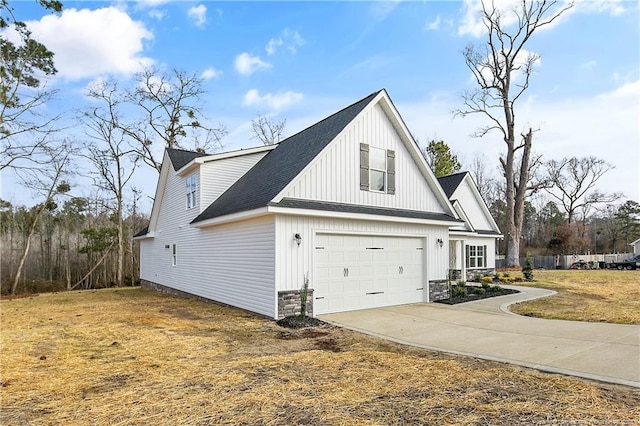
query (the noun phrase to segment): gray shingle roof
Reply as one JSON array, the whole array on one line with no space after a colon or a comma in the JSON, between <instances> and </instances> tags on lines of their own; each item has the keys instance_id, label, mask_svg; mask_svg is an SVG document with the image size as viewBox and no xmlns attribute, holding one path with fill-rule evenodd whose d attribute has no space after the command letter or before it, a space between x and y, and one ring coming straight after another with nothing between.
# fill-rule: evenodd
<instances>
[{"instance_id":1,"label":"gray shingle roof","mask_svg":"<svg viewBox=\"0 0 640 426\"><path fill-rule=\"evenodd\" d=\"M450 200L451 197L462 181L467 173L468 172L462 172L454 174L440 177L439 176L438 180L445 193Z\"/></svg>"},{"instance_id":2,"label":"gray shingle roof","mask_svg":"<svg viewBox=\"0 0 640 426\"><path fill-rule=\"evenodd\" d=\"M133 238L140 237L145 235L148 234L148 225L147 225L137 233L134 236L133 234Z\"/></svg>"},{"instance_id":3,"label":"gray shingle roof","mask_svg":"<svg viewBox=\"0 0 640 426\"><path fill-rule=\"evenodd\" d=\"M173 165L175 171L179 170L191 161L196 158L208 155L209 154L204 153L182 150L181 149L165 148Z\"/></svg>"},{"instance_id":4,"label":"gray shingle roof","mask_svg":"<svg viewBox=\"0 0 640 426\"><path fill-rule=\"evenodd\" d=\"M267 154L198 216L190 223L194 223L221 216L254 209L264 207L318 155L380 92L376 92L330 116L281 142L278 147Z\"/></svg>"},{"instance_id":5,"label":"gray shingle roof","mask_svg":"<svg viewBox=\"0 0 640 426\"><path fill-rule=\"evenodd\" d=\"M269 203L270 206L289 208L306 209L325 211L330 211L344 213L369 214L387 216L409 218L443 221L456 222L463 222L447 214L434 213L423 211L396 209L377 207L362 205L357 205L308 200L287 198L283 198L279 203Z\"/></svg>"}]
</instances>

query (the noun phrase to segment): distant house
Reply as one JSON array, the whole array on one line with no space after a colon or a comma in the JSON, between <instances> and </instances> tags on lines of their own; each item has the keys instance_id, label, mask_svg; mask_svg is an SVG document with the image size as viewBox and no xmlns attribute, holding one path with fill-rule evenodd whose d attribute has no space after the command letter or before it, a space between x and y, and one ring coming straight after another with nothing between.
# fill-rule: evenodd
<instances>
[{"instance_id":1,"label":"distant house","mask_svg":"<svg viewBox=\"0 0 640 426\"><path fill-rule=\"evenodd\" d=\"M460 225L450 228L449 237L449 266L452 278L457 279L471 280L475 275L494 272L495 266L496 240L503 237L472 177L467 171L443 177L438 179L442 187L454 208L458 217L464 221Z\"/></svg>"},{"instance_id":2,"label":"distant house","mask_svg":"<svg viewBox=\"0 0 640 426\"><path fill-rule=\"evenodd\" d=\"M640 252L640 239L637 239L629 244L633 249L633 253L635 254L639 254Z\"/></svg>"},{"instance_id":3,"label":"distant house","mask_svg":"<svg viewBox=\"0 0 640 426\"><path fill-rule=\"evenodd\" d=\"M447 195L425 161L417 145L385 90L372 94L275 145L210 155L172 149L166 150L148 227L139 233L141 257L140 276L144 286L174 293L186 293L217 301L276 318L299 313L301 288L307 276L309 285L308 309L313 315L359 309L432 301L446 296L451 247L463 255L463 247L468 247L468 269L493 265L493 243L499 231L484 215L486 207L473 191L472 182L461 184Z\"/></svg>"}]
</instances>

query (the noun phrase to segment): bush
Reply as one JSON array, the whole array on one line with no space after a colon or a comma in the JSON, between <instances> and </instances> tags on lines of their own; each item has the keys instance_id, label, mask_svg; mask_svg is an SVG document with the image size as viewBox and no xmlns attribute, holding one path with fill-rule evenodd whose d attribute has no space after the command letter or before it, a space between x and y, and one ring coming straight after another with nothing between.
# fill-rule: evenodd
<instances>
[{"instance_id":1,"label":"bush","mask_svg":"<svg viewBox=\"0 0 640 426\"><path fill-rule=\"evenodd\" d=\"M527 253L527 257L526 257L524 265L522 269L524 280L529 281L533 281L533 263L531 257L529 253Z\"/></svg>"},{"instance_id":2,"label":"bush","mask_svg":"<svg viewBox=\"0 0 640 426\"><path fill-rule=\"evenodd\" d=\"M490 284L494 281L492 276L485 276L481 279L481 283L482 287L486 289L486 288L490 287Z\"/></svg>"},{"instance_id":3,"label":"bush","mask_svg":"<svg viewBox=\"0 0 640 426\"><path fill-rule=\"evenodd\" d=\"M463 297L467 295L467 293L466 282L462 281L461 281L452 287L452 293L451 298L458 297Z\"/></svg>"},{"instance_id":4,"label":"bush","mask_svg":"<svg viewBox=\"0 0 640 426\"><path fill-rule=\"evenodd\" d=\"M476 282L480 282L482 278L483 278L481 274L475 274L474 277L474 281Z\"/></svg>"}]
</instances>

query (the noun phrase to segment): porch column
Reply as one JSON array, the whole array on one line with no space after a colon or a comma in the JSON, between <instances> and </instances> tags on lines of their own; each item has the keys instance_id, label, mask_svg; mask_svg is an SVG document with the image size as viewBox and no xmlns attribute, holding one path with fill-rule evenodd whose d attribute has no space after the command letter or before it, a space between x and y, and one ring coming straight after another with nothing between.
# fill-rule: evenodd
<instances>
[{"instance_id":1,"label":"porch column","mask_svg":"<svg viewBox=\"0 0 640 426\"><path fill-rule=\"evenodd\" d=\"M466 241L464 240L460 240L460 248L459 252L460 256L461 272L461 281L466 281L467 274L466 270L467 270L465 249Z\"/></svg>"}]
</instances>

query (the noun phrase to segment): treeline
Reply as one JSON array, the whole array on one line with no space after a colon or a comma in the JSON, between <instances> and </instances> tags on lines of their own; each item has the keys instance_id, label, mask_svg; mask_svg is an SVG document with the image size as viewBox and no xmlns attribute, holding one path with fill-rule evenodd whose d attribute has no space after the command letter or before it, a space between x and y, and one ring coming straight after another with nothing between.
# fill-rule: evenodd
<instances>
[{"instance_id":1,"label":"treeline","mask_svg":"<svg viewBox=\"0 0 640 426\"><path fill-rule=\"evenodd\" d=\"M555 202L549 201L537 208L532 201L525 201L521 252L537 255L616 253L626 253L633 250L628 244L640 238L640 204L634 201L629 200L620 205L608 204L592 211L589 215L575 217L569 222L567 213L562 211ZM505 206L502 200L492 200L490 206L490 210L500 228L504 230L505 216ZM504 241L499 241L498 251L504 254Z\"/></svg>"},{"instance_id":2,"label":"treeline","mask_svg":"<svg viewBox=\"0 0 640 426\"><path fill-rule=\"evenodd\" d=\"M113 210L105 200L73 197L59 203L51 200L45 205L36 205L32 207L16 206L0 199L0 265L1 291L3 295L10 293L21 259L28 243L30 246L15 290L16 294L44 291L55 291L109 287L117 284L118 265L117 230ZM128 209L123 221L124 241L123 285L135 285L139 278L139 250L132 236L147 224L148 218L138 213L134 202ZM40 218L36 221L40 208L44 207Z\"/></svg>"}]
</instances>

